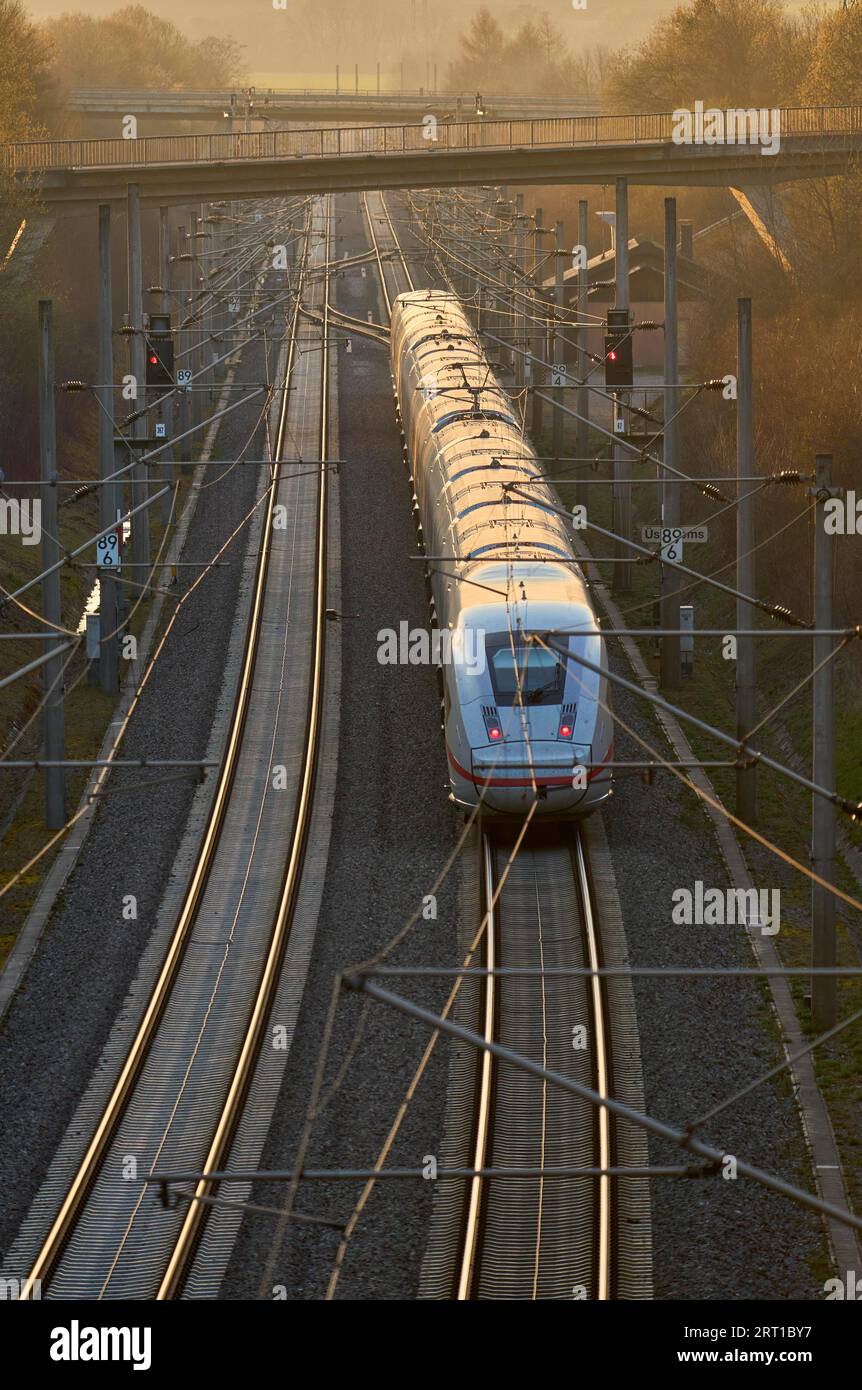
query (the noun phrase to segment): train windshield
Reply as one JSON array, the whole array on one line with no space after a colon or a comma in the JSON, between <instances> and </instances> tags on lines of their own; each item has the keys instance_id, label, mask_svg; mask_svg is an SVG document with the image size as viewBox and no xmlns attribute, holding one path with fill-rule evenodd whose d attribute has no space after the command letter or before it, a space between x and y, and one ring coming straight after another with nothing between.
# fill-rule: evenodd
<instances>
[{"instance_id":1,"label":"train windshield","mask_svg":"<svg viewBox=\"0 0 862 1390\"><path fill-rule=\"evenodd\" d=\"M564 665L555 653L535 644L512 643L508 635L502 638L486 640L486 650L492 683L498 705L513 705L519 702L519 686L524 704L561 704L565 674Z\"/></svg>"}]
</instances>

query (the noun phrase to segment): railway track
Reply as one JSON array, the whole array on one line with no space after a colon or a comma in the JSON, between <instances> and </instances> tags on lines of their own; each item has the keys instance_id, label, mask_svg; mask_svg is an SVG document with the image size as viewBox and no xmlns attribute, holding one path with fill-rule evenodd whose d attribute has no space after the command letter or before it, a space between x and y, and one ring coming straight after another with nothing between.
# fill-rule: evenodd
<instances>
[{"instance_id":1,"label":"railway track","mask_svg":"<svg viewBox=\"0 0 862 1390\"><path fill-rule=\"evenodd\" d=\"M365 216L374 255L376 260L388 318L391 315L392 305L398 294L414 290L416 287L386 202L385 196L379 192L362 194Z\"/></svg>"},{"instance_id":2,"label":"railway track","mask_svg":"<svg viewBox=\"0 0 862 1390\"><path fill-rule=\"evenodd\" d=\"M644 1167L649 1157L643 1134L594 1106L495 1059L489 1052L455 1047L452 1054L446 1134L439 1167L471 1170L473 1177L438 1181L431 1236L423 1267L421 1297L463 1300L648 1298L652 1293L649 1189L645 1178L611 1178L610 1167ZM526 967L538 972L530 976L489 976L464 982L456 1008L459 1020L475 1031L597 1091L643 1107L636 1014L629 980L540 974L549 967L595 969L602 964L626 964L626 949L609 855L599 822L590 821L560 832L552 842L532 834L513 856L514 833L481 833L478 838L475 900L465 905L465 950L478 922L487 919L482 945L485 968ZM397 295L415 286L383 194L364 195L365 214L388 314ZM547 1170L596 1169L587 1177ZM501 1170L520 1170L517 1175L495 1176Z\"/></svg>"},{"instance_id":3,"label":"railway track","mask_svg":"<svg viewBox=\"0 0 862 1390\"><path fill-rule=\"evenodd\" d=\"M471 1181L458 1281L458 1298L571 1297L574 1287L584 1288L588 1297L605 1300L611 1296L613 1205L609 1179L528 1178L500 1181L478 1177ZM522 848L501 886L509 845L483 835L482 866L485 911L490 911L485 958L486 967L598 966L600 947L580 833L574 830L570 843L560 848ZM483 1053L480 1065L476 1115L475 1168L610 1165L613 1146L609 1114L526 1077ZM610 1033L601 981L487 977L484 990L483 1031L488 1040L504 1044L593 1087L606 1097L610 1070Z\"/></svg>"},{"instance_id":4,"label":"railway track","mask_svg":"<svg viewBox=\"0 0 862 1390\"><path fill-rule=\"evenodd\" d=\"M643 1167L648 1160L644 1135L601 1108L541 1081L483 1051L459 1047L452 1052L446 1134L440 1157L440 1169L469 1169L474 1176L439 1180L420 1297L466 1301L650 1298L652 1290L649 1188L645 1178L609 1176L607 1169ZM485 1037L599 1092L637 1105L642 1099L637 1027L629 981L539 973L556 968L591 969L603 964L625 964L625 944L617 911L599 915L596 902L616 903L604 836L596 821L558 832L554 841L534 835L513 855L514 833L480 836L474 911L487 920L482 965L489 969L522 968L537 972L528 976L485 976L464 981L456 1008L457 1020ZM591 861L600 862L598 892Z\"/></svg>"},{"instance_id":5,"label":"railway track","mask_svg":"<svg viewBox=\"0 0 862 1390\"><path fill-rule=\"evenodd\" d=\"M9 1261L27 1271L21 1297L169 1299L181 1295L208 1213L220 1195L215 1183L200 1179L177 1207L166 1208L143 1179L156 1170L207 1172L225 1168L255 1069L292 924L311 813L319 744L324 666L327 505L327 469L282 468L291 459L327 458L329 434L329 284L331 212L328 198L309 208L302 280L322 323L300 334L300 292L290 319L269 489L264 510L238 691L206 828L168 946L131 1038L119 1037L102 1062L117 1072L106 1101L86 1098L18 1237ZM81 1127L92 1119L91 1137L80 1155ZM275 527L276 508L284 508L287 525ZM194 1296L216 1295L203 1281Z\"/></svg>"}]
</instances>

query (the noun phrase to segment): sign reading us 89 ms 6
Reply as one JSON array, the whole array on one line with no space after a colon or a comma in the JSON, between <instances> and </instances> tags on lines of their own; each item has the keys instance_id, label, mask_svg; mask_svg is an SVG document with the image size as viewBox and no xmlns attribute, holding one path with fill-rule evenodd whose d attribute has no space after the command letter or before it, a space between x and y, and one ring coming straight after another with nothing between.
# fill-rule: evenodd
<instances>
[{"instance_id":1,"label":"sign reading us 89 ms 6","mask_svg":"<svg viewBox=\"0 0 862 1390\"><path fill-rule=\"evenodd\" d=\"M704 525L687 527L664 527L652 525L642 527L641 536L645 544L660 544L660 558L671 563L681 563L683 556L683 543L705 543L708 539L708 527Z\"/></svg>"}]
</instances>

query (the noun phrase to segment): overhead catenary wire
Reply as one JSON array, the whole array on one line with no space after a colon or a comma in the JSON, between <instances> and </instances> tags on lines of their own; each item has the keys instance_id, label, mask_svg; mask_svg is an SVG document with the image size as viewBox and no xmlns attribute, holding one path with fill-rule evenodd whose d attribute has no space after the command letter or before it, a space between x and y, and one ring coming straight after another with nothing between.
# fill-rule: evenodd
<instances>
[{"instance_id":1,"label":"overhead catenary wire","mask_svg":"<svg viewBox=\"0 0 862 1390\"><path fill-rule=\"evenodd\" d=\"M323 1078L331 1048L334 1020L338 1002L339 980L336 980L324 1029L324 1043L318 1055L318 1064L314 1084L313 1094L306 1117L306 1129L303 1135L303 1140L307 1141L308 1135L309 1118L313 1119L318 1117L338 1085L342 1083L348 1071L350 1062L355 1055L355 1046L353 1045L349 1048L347 1057L343 1058L334 1082L327 1093L324 1101L322 1093ZM820 1201L802 1189L786 1183L780 1179L775 1179L770 1175L754 1169L750 1165L746 1165L746 1176L754 1177L757 1181L763 1181L765 1185L803 1204L813 1208L824 1214L829 1214L840 1220L849 1220L862 1227L862 1223L840 1210ZM291 1189L287 1207L280 1211L280 1227L277 1240L273 1242L272 1252L274 1258L276 1249L280 1244L283 1237L287 1222L292 1215L298 1215L293 1210L293 1200L299 1182L305 1175L306 1171L302 1166L300 1156L289 1174L280 1174L280 1178L289 1181ZM327 1297L331 1297L334 1292L343 1259L342 1248L346 1249L345 1237L348 1242L355 1226L354 1222L354 1226L345 1228L345 1234L342 1238L342 1243L327 1293ZM374 1169L364 1174L355 1174L354 1176L366 1176L368 1181L372 1185L376 1178L382 1176L379 1161ZM402 932L397 934L393 941L402 940L410 926L418 920L420 913L418 908ZM794 972L782 970L780 972L762 971L739 972L753 975L760 974L778 973L785 974L793 973L809 975L811 971L807 969ZM355 983L360 989L366 989L366 981L360 978L361 972L357 970L353 979L348 979L347 983L351 985ZM468 825L464 835L460 840L447 865L447 871L452 861L462 850L466 834L470 827ZM267 1266L261 1285L262 1291L268 1291L267 1286L271 1278L271 1266ZM717 1150L709 1157L713 1168L707 1171L714 1171L715 1166L720 1162L722 1156ZM677 1131L680 1137L679 1142L684 1144L688 1142L687 1131ZM772 1073L767 1073L752 1085L762 1084ZM403 1107L396 1119L396 1134L398 1125L403 1117ZM667 765L669 769L673 766L657 754L657 760ZM652 1124L647 1116L640 1119L646 1121L645 1127L651 1128ZM544 1080L554 1081L549 1072L544 1072ZM367 969L369 975L375 973L376 967L370 965ZM367 1013L363 1009L362 1020L359 1027L364 1027L364 1023ZM256 1176L266 1181L267 1173L260 1173L252 1176ZM368 1199L365 1190L360 1200L363 1204ZM398 1001L390 998L385 1001L392 1003L398 1008ZM601 1097L590 1097L594 1104L601 1101ZM436 1027L432 1034L432 1038L436 1038L440 1030ZM478 1035L474 1035L468 1040L475 1043L478 1039ZM858 975L859 971L845 971L849 975ZM358 1218L360 1210L354 1208L354 1217ZM445 973L460 974L456 968ZM680 778L687 785L692 785L684 778ZM519 1066L519 1060L513 1059L513 1063ZM797 634L800 635L808 635L808 631ZM411 967L406 967L406 972L410 973ZM722 972L704 972L704 974L709 973L717 974ZM733 1104L733 1097L726 1104ZM315 1107L315 1095L319 1100ZM430 1016L423 1021L431 1022ZM853 1019L846 1021L848 1026ZM674 973L661 971L656 973ZM383 997L378 991L377 997ZM701 576L701 581L705 579L705 576ZM382 967L380 973L387 968ZM792 635L797 635L795 629ZM417 973L422 973L420 967ZM639 740L647 747L643 740ZM472 1171L467 1175L474 1175ZM811 1045L816 1046L818 1041ZM630 974L635 972L625 971ZM779 632L773 635L781 635ZM560 660L559 655L555 659ZM466 1038L466 1032L462 1031ZM503 1051L499 1050L501 1056ZM482 972L472 972L481 974Z\"/></svg>"},{"instance_id":2,"label":"overhead catenary wire","mask_svg":"<svg viewBox=\"0 0 862 1390\"><path fill-rule=\"evenodd\" d=\"M0 593L5 601L14 603L35 620L51 627L69 637L77 637L77 634L68 629L50 623L39 614L20 601L21 595L64 565L73 563L89 546L95 544L100 537L115 529L117 522L94 534L71 552L60 546L64 553L62 558L51 567L38 574L13 593L0 586ZM167 448L171 448L182 439L209 426L216 420L238 408L249 400L265 391L266 387L259 387L246 397L204 419L184 434L170 440L137 458L133 459L131 463L116 470L106 478L100 479L98 485L123 477L141 464L150 461ZM132 516L150 506L166 495L168 489L164 488L150 496L136 508L132 508L120 519L124 522L130 520ZM269 397L268 393L261 411L261 416L267 410ZM94 396L100 409L104 408L98 396L94 391ZM127 438L125 441L131 452L134 441ZM216 363L212 363L202 371L211 370ZM145 584L142 588L150 588ZM247 341L254 341L253 337Z\"/></svg>"}]
</instances>

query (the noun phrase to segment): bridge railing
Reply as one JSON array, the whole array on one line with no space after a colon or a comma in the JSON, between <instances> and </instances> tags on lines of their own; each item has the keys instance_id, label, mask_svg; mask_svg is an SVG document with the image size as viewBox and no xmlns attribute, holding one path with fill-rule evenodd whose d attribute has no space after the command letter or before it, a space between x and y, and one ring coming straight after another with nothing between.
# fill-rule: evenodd
<instances>
[{"instance_id":1,"label":"bridge railing","mask_svg":"<svg viewBox=\"0 0 862 1390\"><path fill-rule=\"evenodd\" d=\"M162 102L173 105L195 107L206 104L229 109L232 97L236 102L238 110L244 110L248 88L171 91L173 90L92 88L71 90L66 104L68 109L86 108L104 102L113 112L123 103L130 110ZM342 86L328 89L254 88L253 99L256 106L284 102L302 101L312 105L318 101L343 100L346 104L371 101L445 104L473 106L477 92L445 92L422 89L386 90ZM503 95L485 92L483 99L489 108L502 104L507 107L550 108L594 106L599 103L596 97L585 95L564 96L521 94Z\"/></svg>"},{"instance_id":2,"label":"bridge railing","mask_svg":"<svg viewBox=\"0 0 862 1390\"><path fill-rule=\"evenodd\" d=\"M81 169L126 166L138 168L176 163L180 164L406 154L498 148L532 148L672 142L676 125L674 113L524 118L459 122L436 121L417 125L389 125L144 137L135 139L107 138L25 142L2 147L2 167L18 171ZM862 106L784 108L779 114L781 137L823 137L862 133Z\"/></svg>"}]
</instances>

